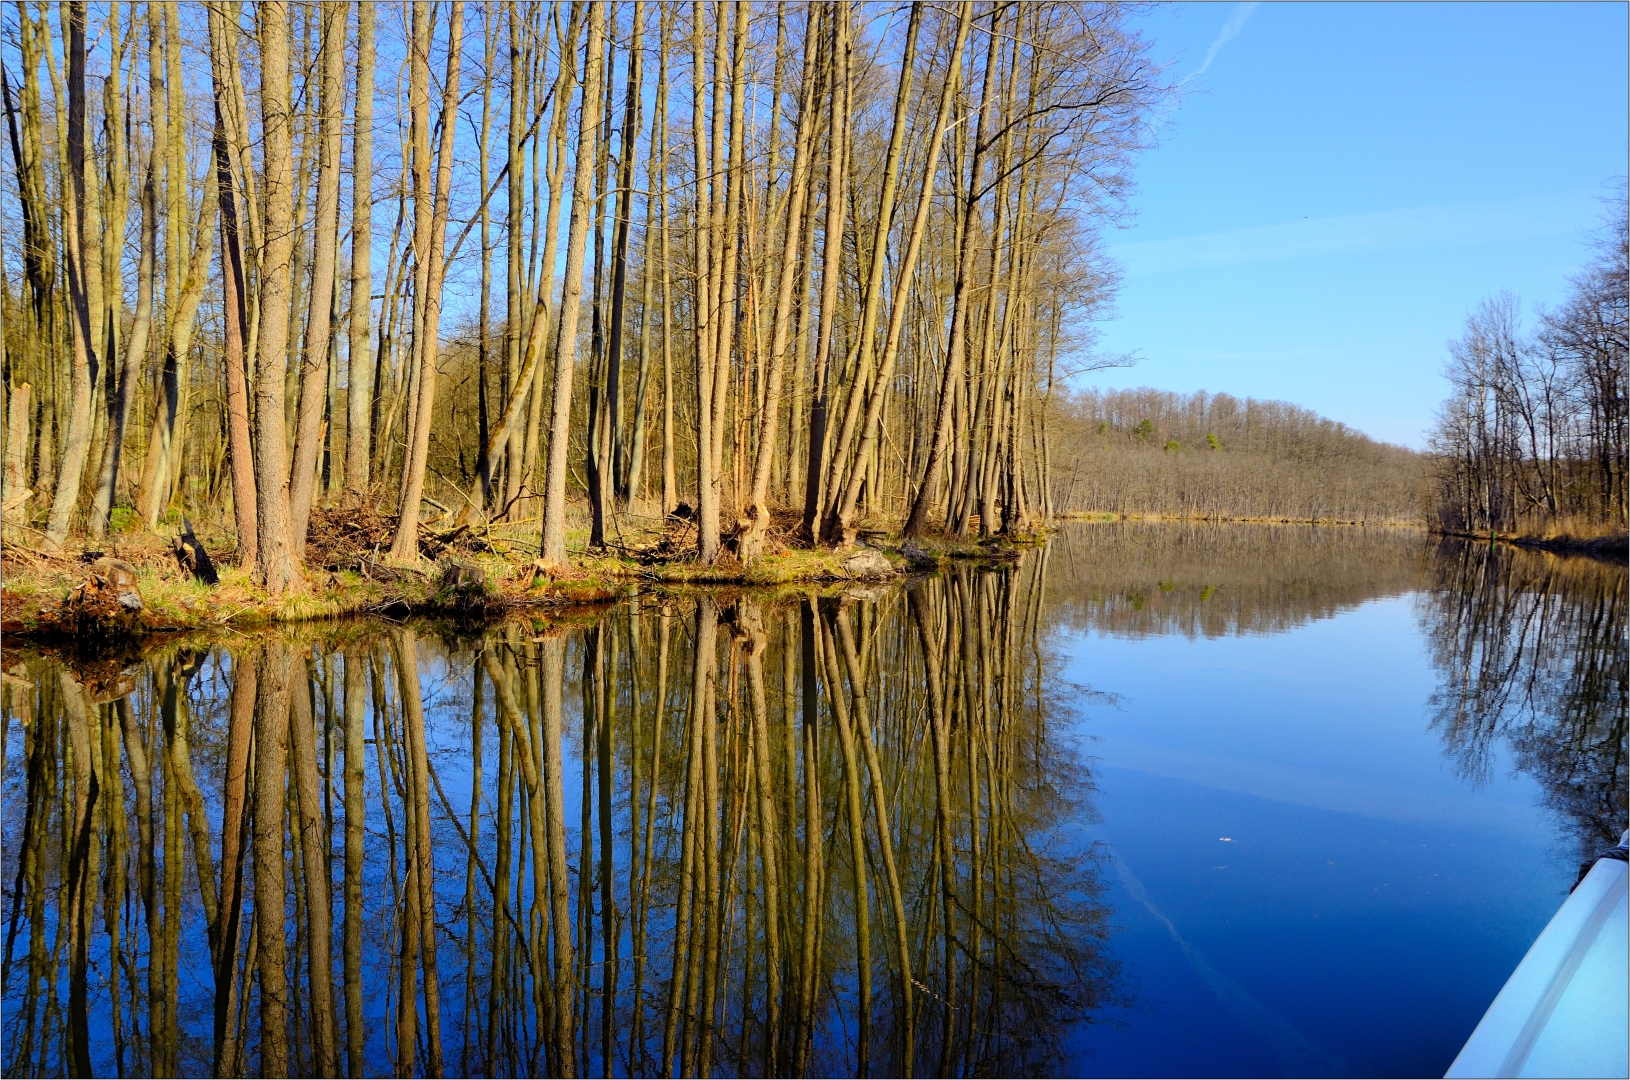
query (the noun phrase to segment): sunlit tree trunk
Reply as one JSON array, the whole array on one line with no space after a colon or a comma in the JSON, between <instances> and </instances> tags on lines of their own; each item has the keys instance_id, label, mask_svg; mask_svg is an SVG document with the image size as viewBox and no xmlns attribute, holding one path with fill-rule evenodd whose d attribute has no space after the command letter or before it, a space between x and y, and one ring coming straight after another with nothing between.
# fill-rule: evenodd
<instances>
[{"instance_id":1,"label":"sunlit tree trunk","mask_svg":"<svg viewBox=\"0 0 1630 1080\"><path fill-rule=\"evenodd\" d=\"M423 291L415 298L417 326L415 336L417 383L414 394L416 406L404 469L400 514L390 553L394 560L410 562L418 559L418 520L425 479L436 390L442 289L445 270L445 235L448 215L459 90L464 6L461 0L454 0L451 5L435 188L428 223L419 198L428 196L429 163L428 92L428 58L431 31L429 14L415 9L414 67L419 71L421 108L414 112L415 147L416 257L428 263L416 278Z\"/></svg>"},{"instance_id":2,"label":"sunlit tree trunk","mask_svg":"<svg viewBox=\"0 0 1630 1080\"><path fill-rule=\"evenodd\" d=\"M66 539L79 499L80 482L90 447L93 389L98 373L97 342L92 323L89 275L101 271L101 235L85 236L90 213L86 153L86 4L81 0L68 0L63 9L66 38L64 49L67 72L67 127L64 185L67 204L62 215L64 258L67 268L71 335L69 412L55 492L46 529L46 541L52 546L60 546Z\"/></svg>"},{"instance_id":3,"label":"sunlit tree trunk","mask_svg":"<svg viewBox=\"0 0 1630 1080\"><path fill-rule=\"evenodd\" d=\"M580 112L568 242L563 274L564 282L554 361L554 387L550 423L550 435L542 515L541 559L546 563L564 565L567 561L565 530L566 474L572 389L586 239L592 209L588 204L593 171L586 166L594 160L598 136L600 99L602 94L604 11L601 5L589 4L585 72Z\"/></svg>"},{"instance_id":4,"label":"sunlit tree trunk","mask_svg":"<svg viewBox=\"0 0 1630 1080\"><path fill-rule=\"evenodd\" d=\"M290 93L288 76L290 27L286 0L269 0L259 10L262 65L261 90L263 122L265 218L259 269L259 335L256 369L256 486L260 535L256 576L274 597L297 586L297 560L290 537L288 450L284 424L285 405L284 374L290 306L293 200Z\"/></svg>"},{"instance_id":5,"label":"sunlit tree trunk","mask_svg":"<svg viewBox=\"0 0 1630 1080\"><path fill-rule=\"evenodd\" d=\"M373 377L374 367L370 353L372 268L371 264L373 176L373 106L375 59L373 4L357 4L357 33L351 207L352 252L348 376L347 435L345 485L352 497L365 498L369 487L373 429L371 413L376 388Z\"/></svg>"}]
</instances>

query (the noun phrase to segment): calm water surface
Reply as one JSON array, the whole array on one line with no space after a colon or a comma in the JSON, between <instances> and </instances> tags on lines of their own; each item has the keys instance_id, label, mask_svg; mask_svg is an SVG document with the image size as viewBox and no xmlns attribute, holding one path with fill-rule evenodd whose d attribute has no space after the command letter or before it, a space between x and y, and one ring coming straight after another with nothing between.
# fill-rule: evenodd
<instances>
[{"instance_id":1,"label":"calm water surface","mask_svg":"<svg viewBox=\"0 0 1630 1080\"><path fill-rule=\"evenodd\" d=\"M1615 841L1626 821L1626 572L1599 563L1430 543L1406 531L1079 525L1002 569L962 567L903 585L811 593L646 595L564 623L520 621L475 637L433 624L345 623L165 648L128 663L64 660L8 647L4 655L4 977L0 1064L6 1074L689 1074L1440 1075L1591 853Z\"/></svg>"}]
</instances>

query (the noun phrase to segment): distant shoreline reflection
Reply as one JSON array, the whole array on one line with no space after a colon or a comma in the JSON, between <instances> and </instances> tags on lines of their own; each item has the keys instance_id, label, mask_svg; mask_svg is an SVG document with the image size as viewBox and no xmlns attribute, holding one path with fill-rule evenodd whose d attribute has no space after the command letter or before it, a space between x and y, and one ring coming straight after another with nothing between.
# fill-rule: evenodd
<instances>
[{"instance_id":1,"label":"distant shoreline reflection","mask_svg":"<svg viewBox=\"0 0 1630 1080\"><path fill-rule=\"evenodd\" d=\"M1074 529L1000 570L965 566L903 585L789 599L736 593L632 600L561 627L511 625L474 638L374 622L318 625L200 650L158 649L133 667L71 666L35 654L5 653L3 1068L8 1075L1042 1074L1071 1071L1066 1039L1076 1022L1126 1000L1111 946L1104 855L1065 837L1092 814L1089 771L1060 725L1089 700L1057 683L1047 636L1060 625L1123 634L1276 632L1375 597L1413 591L1443 680L1430 717L1468 779L1503 738L1586 840L1624 817L1625 667L1623 569L1557 569L1393 535L1356 554L1338 535L1280 532L1274 565L1247 569L1224 532Z\"/></svg>"}]
</instances>

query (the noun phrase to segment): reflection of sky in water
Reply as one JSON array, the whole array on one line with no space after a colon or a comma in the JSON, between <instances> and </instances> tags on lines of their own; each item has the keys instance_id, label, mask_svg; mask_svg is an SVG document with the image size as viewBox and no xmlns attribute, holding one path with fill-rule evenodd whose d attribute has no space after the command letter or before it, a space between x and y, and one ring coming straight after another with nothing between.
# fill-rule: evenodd
<instances>
[{"instance_id":1,"label":"reflection of sky in water","mask_svg":"<svg viewBox=\"0 0 1630 1080\"><path fill-rule=\"evenodd\" d=\"M5 994L0 1059L40 1064L27 1033L50 1024L41 1072L66 1072L62 1026L33 987L80 989L90 1062L102 1073L208 1072L216 982L190 831L228 882L225 836L251 836L257 856L288 855L283 935L299 1005L289 1024L292 1072L313 1066L309 915L331 905L357 938L329 942L347 966L345 1037L371 1073L394 1068L401 970L418 904L400 904L410 844L432 847L442 1039L448 1071L534 1075L551 1063L539 1028L555 992L530 972L550 969L557 927L575 943L577 1030L561 1037L587 1073L598 1073L609 1041L615 1069L654 1072L706 950L702 928L726 925L714 1050L672 1048L721 1072L890 1073L903 1058L896 934L913 941L918 1074L1427 1075L1441 1072L1573 879L1576 854L1622 828L1626 667L1622 569L1427 544L1409 531L1163 526L1073 528L998 572L959 562L948 573L843 602L668 600L668 633L647 599L553 634L517 626L480 640L374 623L308 626L200 654L161 648L127 670L6 653L3 868L27 898ZM122 914L124 961L111 968L101 925L77 969L59 945L65 860L44 858L39 882L21 873L25 833L32 850L124 859L109 876L80 861ZM95 737L117 755L124 830L78 848L63 837ZM280 837L306 769L332 779L308 836L328 846L335 892L325 903ZM254 741L255 782L234 811L228 763ZM288 735L287 773L261 788L260 749ZM686 849L717 843L723 907ZM560 800L533 791L531 745L559 772ZM782 904L781 966L772 965L761 912ZM204 814L182 821L185 765L198 785ZM531 901L555 868L562 919ZM899 873L900 926L883 866L885 834ZM409 766L420 702L427 778ZM866 862L868 923L854 891L856 859ZM269 1031L252 1008L241 1015L250 1040ZM712 681L711 706L693 708L695 680ZM708 768L725 803L705 811ZM136 898L151 871L161 904ZM348 761L363 767L355 808ZM780 899L767 899L774 850ZM163 691L189 672L185 698ZM315 719L314 744L291 736Z\"/></svg>"},{"instance_id":2,"label":"reflection of sky in water","mask_svg":"<svg viewBox=\"0 0 1630 1080\"><path fill-rule=\"evenodd\" d=\"M1193 639L1175 634L1132 639L1094 632L1060 631L1061 678L1121 697L1083 710L1075 728L1093 759L1099 821L1083 831L1112 848L1117 872L1108 876L1115 949L1132 1003L1076 1034L1076 1071L1104 1075L1440 1075L1572 882L1572 856L1534 781L1497 761L1481 788L1457 778L1425 710L1437 680L1410 595L1383 599L1277 634Z\"/></svg>"}]
</instances>

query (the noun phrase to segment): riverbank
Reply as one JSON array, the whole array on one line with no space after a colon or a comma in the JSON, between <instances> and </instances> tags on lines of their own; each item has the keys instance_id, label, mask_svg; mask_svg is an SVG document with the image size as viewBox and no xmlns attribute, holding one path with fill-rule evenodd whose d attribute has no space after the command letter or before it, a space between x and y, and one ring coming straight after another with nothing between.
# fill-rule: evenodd
<instances>
[{"instance_id":1,"label":"riverbank","mask_svg":"<svg viewBox=\"0 0 1630 1080\"><path fill-rule=\"evenodd\" d=\"M1630 563L1630 537L1622 533L1580 533L1568 532L1531 533L1476 533L1456 531L1437 531L1434 535L1476 542L1497 542L1529 550L1546 552L1558 555L1583 556L1620 564Z\"/></svg>"},{"instance_id":2,"label":"riverbank","mask_svg":"<svg viewBox=\"0 0 1630 1080\"><path fill-rule=\"evenodd\" d=\"M1417 519L1368 520L1322 517L1195 515L1169 514L1148 512L1077 511L1058 515L1059 520L1097 523L1128 522L1222 524L1353 526L1425 529L1425 525Z\"/></svg>"},{"instance_id":3,"label":"riverbank","mask_svg":"<svg viewBox=\"0 0 1630 1080\"><path fill-rule=\"evenodd\" d=\"M28 639L134 638L223 628L241 632L276 624L372 615L401 618L412 615L447 616L469 621L499 618L516 611L564 612L603 605L637 590L730 586L754 588L885 580L933 568L951 559L1005 560L1041 536L979 540L937 537L909 543L882 529L863 532L860 544L842 551L793 546L783 534L750 566L728 551L710 565L687 554L695 545L683 523L624 522L613 545L589 552L586 529L569 533L570 566L553 568L538 561L528 525L423 533L426 556L411 566L390 562L383 553L389 541L369 514L314 518L302 587L275 598L254 582L250 570L232 565L231 539L201 528L198 535L214 558L219 582L208 586L180 565L167 539L145 531L121 533L93 546L75 541L58 553L25 546L8 534L0 550L0 633ZM108 619L83 610L86 584L108 595ZM120 611L115 605L121 586L113 580L128 581L141 601Z\"/></svg>"}]
</instances>

